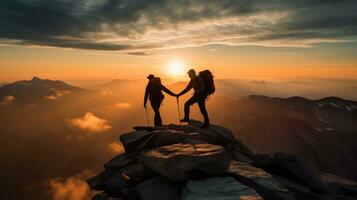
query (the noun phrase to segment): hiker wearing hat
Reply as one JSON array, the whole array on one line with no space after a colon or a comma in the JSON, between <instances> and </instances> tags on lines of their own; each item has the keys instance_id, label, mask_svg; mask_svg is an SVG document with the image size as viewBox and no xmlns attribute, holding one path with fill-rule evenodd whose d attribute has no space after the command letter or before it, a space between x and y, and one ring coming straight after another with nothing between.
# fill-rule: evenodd
<instances>
[{"instance_id":1,"label":"hiker wearing hat","mask_svg":"<svg viewBox=\"0 0 357 200\"><path fill-rule=\"evenodd\" d=\"M215 90L212 73L208 70L205 70L199 73L197 77L195 70L192 69L188 71L188 74L190 78L191 79L186 88L182 91L176 96L177 98L182 95L186 93L192 89L194 90L194 93L192 97L185 103L184 107L184 111L185 115L181 122L189 122L190 118L189 116L190 112L190 106L196 103L199 105L200 112L201 112L204 118L204 123L202 127L203 128L207 128L210 124L208 114L206 108L206 101L207 97L215 92Z\"/></svg>"},{"instance_id":2,"label":"hiker wearing hat","mask_svg":"<svg viewBox=\"0 0 357 200\"><path fill-rule=\"evenodd\" d=\"M162 102L164 98L164 96L162 92L163 91L172 96L176 96L176 95L164 86L161 84L161 80L159 77L155 77L155 76L151 74L146 78L149 80L147 85L146 87L144 99L144 106L146 109L147 100L149 99L155 114L154 119L154 125L157 126L162 126L162 121L159 110Z\"/></svg>"}]
</instances>

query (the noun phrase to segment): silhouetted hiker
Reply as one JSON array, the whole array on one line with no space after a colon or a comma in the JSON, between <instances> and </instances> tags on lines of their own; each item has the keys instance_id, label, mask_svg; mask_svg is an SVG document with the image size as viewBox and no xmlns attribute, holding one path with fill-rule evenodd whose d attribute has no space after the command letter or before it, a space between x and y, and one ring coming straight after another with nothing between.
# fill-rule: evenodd
<instances>
[{"instance_id":1,"label":"silhouetted hiker","mask_svg":"<svg viewBox=\"0 0 357 200\"><path fill-rule=\"evenodd\" d=\"M200 72L199 76L197 76L195 70L192 69L188 71L188 74L190 78L191 79L186 88L177 95L177 97L181 96L189 91L193 88L194 89L194 93L192 97L185 103L184 107L184 111L185 115L181 122L189 122L190 118L189 116L190 112L190 106L198 102L199 108L204 118L204 123L202 127L203 128L209 127L210 124L208 114L206 108L206 101L207 97L215 92L215 88L213 80L213 77L211 72L207 70Z\"/></svg>"},{"instance_id":2,"label":"silhouetted hiker","mask_svg":"<svg viewBox=\"0 0 357 200\"><path fill-rule=\"evenodd\" d=\"M149 81L146 87L144 99L144 106L146 109L146 104L148 99L150 99L151 105L153 109L155 114L154 119L154 125L157 126L162 126L162 121L159 110L162 102L164 98L164 96L162 92L163 91L172 96L176 96L176 95L164 86L161 84L161 80L159 77L155 77L155 76L151 74L146 78L150 80Z\"/></svg>"}]
</instances>

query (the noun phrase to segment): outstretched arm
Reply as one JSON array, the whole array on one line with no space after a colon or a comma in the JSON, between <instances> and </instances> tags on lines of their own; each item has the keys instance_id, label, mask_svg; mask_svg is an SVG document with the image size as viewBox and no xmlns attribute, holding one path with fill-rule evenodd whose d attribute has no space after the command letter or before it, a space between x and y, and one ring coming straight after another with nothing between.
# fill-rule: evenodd
<instances>
[{"instance_id":1,"label":"outstretched arm","mask_svg":"<svg viewBox=\"0 0 357 200\"><path fill-rule=\"evenodd\" d=\"M168 94L172 96L176 96L176 94L171 91L163 85L161 85L161 90L162 90Z\"/></svg>"},{"instance_id":2,"label":"outstretched arm","mask_svg":"<svg viewBox=\"0 0 357 200\"><path fill-rule=\"evenodd\" d=\"M149 85L147 85L145 90L144 101L144 107L146 107L146 105L149 95Z\"/></svg>"},{"instance_id":3,"label":"outstretched arm","mask_svg":"<svg viewBox=\"0 0 357 200\"><path fill-rule=\"evenodd\" d=\"M179 93L178 96L180 96L186 93L193 88L192 81L190 81L184 90Z\"/></svg>"}]
</instances>

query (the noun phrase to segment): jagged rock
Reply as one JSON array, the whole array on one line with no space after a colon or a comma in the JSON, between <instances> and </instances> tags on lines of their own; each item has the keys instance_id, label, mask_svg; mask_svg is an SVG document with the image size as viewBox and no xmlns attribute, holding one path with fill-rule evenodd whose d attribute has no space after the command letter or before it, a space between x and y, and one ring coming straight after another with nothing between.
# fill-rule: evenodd
<instances>
[{"instance_id":1,"label":"jagged rock","mask_svg":"<svg viewBox=\"0 0 357 200\"><path fill-rule=\"evenodd\" d=\"M87 182L91 189L96 190L105 190L105 182L115 174L115 171L113 170L106 170L87 180Z\"/></svg>"},{"instance_id":2,"label":"jagged rock","mask_svg":"<svg viewBox=\"0 0 357 200\"><path fill-rule=\"evenodd\" d=\"M94 177L87 180L91 189L105 191L105 193L98 194L92 199L97 200L118 200L122 199L137 200L142 200L191 199L239 199L292 200L296 199L301 200L357 200L357 183L330 174L322 173L318 175L309 169L298 159L294 156L280 153L276 154L272 157L268 155L256 155L238 140L233 139L231 131L222 127L214 125L207 129L200 129L201 122L191 121L189 125L170 125L158 128L150 127L134 127L135 131L125 134L120 137L126 152L112 159L103 166L107 169ZM182 188L186 183L185 189L182 194Z\"/></svg>"},{"instance_id":3,"label":"jagged rock","mask_svg":"<svg viewBox=\"0 0 357 200\"><path fill-rule=\"evenodd\" d=\"M136 131L141 131L145 130L150 131L158 130L159 128L151 126L136 126L132 128Z\"/></svg>"},{"instance_id":4,"label":"jagged rock","mask_svg":"<svg viewBox=\"0 0 357 200\"><path fill-rule=\"evenodd\" d=\"M219 140L220 138L218 137L221 137L221 139L228 140L232 140L234 139L232 131L224 127L211 124L208 128L202 128L200 127L204 124L202 122L195 120L190 120L189 124L190 124L193 129L197 132L204 133L211 136L215 137Z\"/></svg>"},{"instance_id":5,"label":"jagged rock","mask_svg":"<svg viewBox=\"0 0 357 200\"><path fill-rule=\"evenodd\" d=\"M124 167L120 170L121 174L127 182L130 182L131 184L135 184L140 182L144 180L153 176L154 174L154 172L152 171L142 163L133 163Z\"/></svg>"},{"instance_id":6,"label":"jagged rock","mask_svg":"<svg viewBox=\"0 0 357 200\"><path fill-rule=\"evenodd\" d=\"M314 190L321 191L326 191L327 189L326 185L325 185L319 177L311 170L300 160L295 156L283 153L276 153L273 158L273 171L278 175L291 178L299 181L305 184L310 188Z\"/></svg>"},{"instance_id":7,"label":"jagged rock","mask_svg":"<svg viewBox=\"0 0 357 200\"><path fill-rule=\"evenodd\" d=\"M121 135L120 137L120 141L121 141L125 150L125 152L131 152L137 150L137 147L144 141L152 135L154 133L151 131L144 130L142 131L135 131Z\"/></svg>"},{"instance_id":8,"label":"jagged rock","mask_svg":"<svg viewBox=\"0 0 357 200\"><path fill-rule=\"evenodd\" d=\"M336 188L340 190L342 190L342 192L348 195L355 195L356 198L357 196L357 183L353 181L349 180L346 179L332 174L320 172L318 175L324 183L328 185L331 189Z\"/></svg>"},{"instance_id":9,"label":"jagged rock","mask_svg":"<svg viewBox=\"0 0 357 200\"><path fill-rule=\"evenodd\" d=\"M104 182L105 190L106 191L110 193L118 193L121 189L129 186L122 176L121 172L117 171L119 172L115 172L115 174L109 178Z\"/></svg>"},{"instance_id":10,"label":"jagged rock","mask_svg":"<svg viewBox=\"0 0 357 200\"><path fill-rule=\"evenodd\" d=\"M181 184L172 182L163 178L159 177L155 177L153 178L145 181L137 185L136 187L141 198L141 200L180 200L182 191L181 190Z\"/></svg>"},{"instance_id":11,"label":"jagged rock","mask_svg":"<svg viewBox=\"0 0 357 200\"><path fill-rule=\"evenodd\" d=\"M266 200L273 200L278 199L287 200L291 200L295 199L291 193L282 185L278 181L273 178L273 176L263 170L244 163L239 162L235 161L231 161L230 163L228 172L237 180L242 183L250 187L256 191Z\"/></svg>"},{"instance_id":12,"label":"jagged rock","mask_svg":"<svg viewBox=\"0 0 357 200\"><path fill-rule=\"evenodd\" d=\"M255 157L253 153L244 145L239 141L237 140L231 140L226 144L227 148L229 151L231 159L237 161L251 164L252 163L254 162Z\"/></svg>"},{"instance_id":13,"label":"jagged rock","mask_svg":"<svg viewBox=\"0 0 357 200\"><path fill-rule=\"evenodd\" d=\"M235 180L231 177L215 177L202 180L189 180L187 184L183 190L182 200L242 200L247 199L252 200L263 200L263 198L258 195L255 191L247 186L240 183Z\"/></svg>"},{"instance_id":14,"label":"jagged rock","mask_svg":"<svg viewBox=\"0 0 357 200\"><path fill-rule=\"evenodd\" d=\"M125 153L120 155L119 155L115 157L106 163L104 166L107 169L119 170L125 166L135 161L135 157L134 159L135 154L131 153Z\"/></svg>"},{"instance_id":15,"label":"jagged rock","mask_svg":"<svg viewBox=\"0 0 357 200\"><path fill-rule=\"evenodd\" d=\"M224 148L223 147L209 144L190 144L178 143L180 144L175 144L161 147L146 151L142 152L142 158L144 162L149 168L163 176L167 177L174 181L187 179L189 177L189 173L193 172L194 170L203 172L212 175L220 174L226 171L229 163L229 157Z\"/></svg>"}]
</instances>

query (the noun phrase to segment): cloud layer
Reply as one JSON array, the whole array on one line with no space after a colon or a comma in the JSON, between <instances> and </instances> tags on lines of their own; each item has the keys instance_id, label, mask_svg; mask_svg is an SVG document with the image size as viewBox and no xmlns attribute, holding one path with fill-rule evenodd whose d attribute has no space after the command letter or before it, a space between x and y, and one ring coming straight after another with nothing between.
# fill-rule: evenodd
<instances>
[{"instance_id":1,"label":"cloud layer","mask_svg":"<svg viewBox=\"0 0 357 200\"><path fill-rule=\"evenodd\" d=\"M7 105L13 103L15 101L15 97L13 96L7 96L3 97L4 98L0 101L0 105Z\"/></svg>"},{"instance_id":2,"label":"cloud layer","mask_svg":"<svg viewBox=\"0 0 357 200\"><path fill-rule=\"evenodd\" d=\"M53 200L85 200L90 198L91 194L89 187L85 180L92 175L94 173L88 170L85 170L80 174L70 177L66 179L60 178L51 179L48 181L49 187L50 185Z\"/></svg>"},{"instance_id":3,"label":"cloud layer","mask_svg":"<svg viewBox=\"0 0 357 200\"><path fill-rule=\"evenodd\" d=\"M100 118L94 115L93 113L87 112L83 117L71 119L68 119L67 122L71 125L78 128L91 132L101 132L109 130L112 128L109 124L107 120L105 119Z\"/></svg>"},{"instance_id":4,"label":"cloud layer","mask_svg":"<svg viewBox=\"0 0 357 200\"><path fill-rule=\"evenodd\" d=\"M115 51L136 51L132 54L145 55L139 51L162 48L172 48L203 45L216 43L234 45L254 44L268 46L310 46L316 43L344 41L355 39L357 32L357 0L302 0L298 1L272 0L260 1L254 0L117 0L3 0L0 4L0 39L3 43L60 47L65 48L87 49Z\"/></svg>"}]
</instances>

